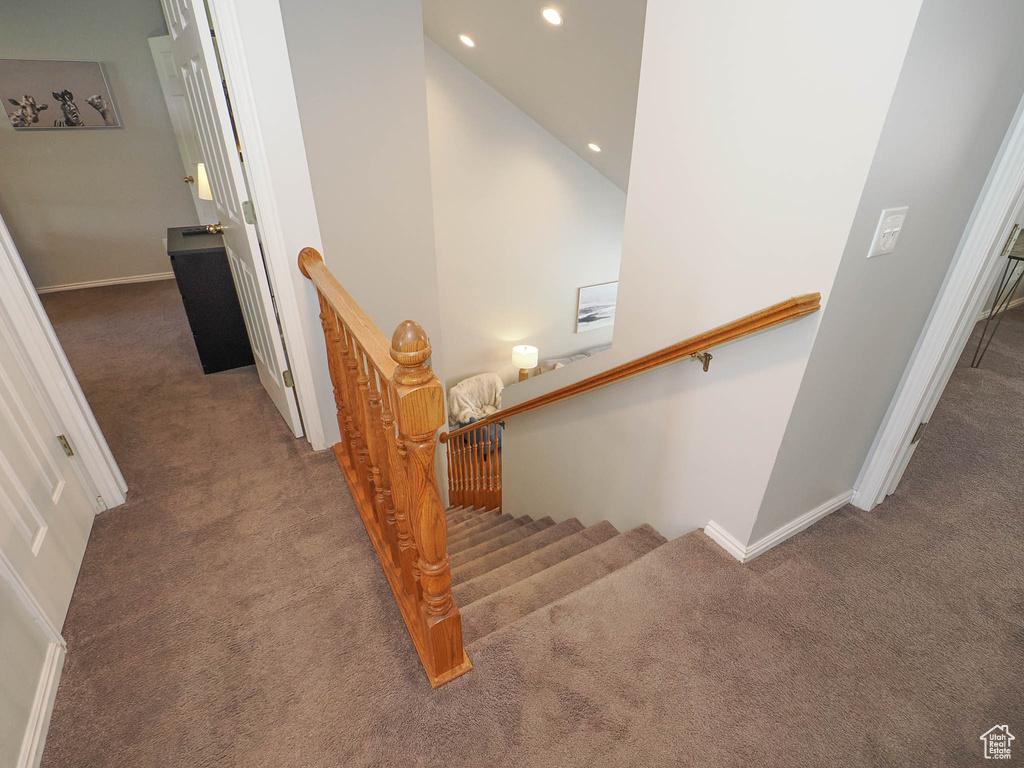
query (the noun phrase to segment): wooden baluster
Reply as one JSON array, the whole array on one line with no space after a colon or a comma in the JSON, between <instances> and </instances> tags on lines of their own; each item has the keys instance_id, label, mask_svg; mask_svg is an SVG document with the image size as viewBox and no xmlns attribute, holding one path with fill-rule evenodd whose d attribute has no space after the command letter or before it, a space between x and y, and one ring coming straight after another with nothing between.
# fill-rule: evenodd
<instances>
[{"instance_id":1,"label":"wooden baluster","mask_svg":"<svg viewBox=\"0 0 1024 768\"><path fill-rule=\"evenodd\" d=\"M353 337L353 352L357 367L356 371L357 403L361 418L361 426L366 449L366 461L365 466L367 489L380 536L383 541L387 542L387 532L386 513L383 506L383 488L381 488L379 447L374 439L373 420L370 402L370 376L364 350Z\"/></svg>"},{"instance_id":2,"label":"wooden baluster","mask_svg":"<svg viewBox=\"0 0 1024 768\"><path fill-rule=\"evenodd\" d=\"M345 342L341 330L342 324L336 312L329 307L328 326L329 341L334 347L334 361L332 365L338 371L335 392L335 405L338 409L338 425L341 429L345 450L353 467L358 466L360 435L358 425L355 420L349 384L349 372L345 362Z\"/></svg>"},{"instance_id":3,"label":"wooden baluster","mask_svg":"<svg viewBox=\"0 0 1024 768\"><path fill-rule=\"evenodd\" d=\"M434 675L441 676L465 665L466 659L463 647L461 617L452 597L449 558L446 551L447 535L445 514L437 484L434 461L437 431L445 422L444 396L442 387L426 362L432 353L424 329L410 320L398 325L392 339L391 357L399 364L394 373L397 397L396 409L400 434L408 455L409 505L420 556L419 567L423 598L421 605L423 625Z\"/></svg>"},{"instance_id":4,"label":"wooden baluster","mask_svg":"<svg viewBox=\"0 0 1024 768\"><path fill-rule=\"evenodd\" d=\"M465 454L464 458L466 469L465 481L466 485L464 504L468 507L473 507L473 469L471 432L467 432L464 436L463 448Z\"/></svg>"},{"instance_id":5,"label":"wooden baluster","mask_svg":"<svg viewBox=\"0 0 1024 768\"><path fill-rule=\"evenodd\" d=\"M455 485L457 481L455 470L453 464L454 453L451 444L446 447L446 455L448 482L448 496L449 506L456 506L456 500Z\"/></svg>"},{"instance_id":6,"label":"wooden baluster","mask_svg":"<svg viewBox=\"0 0 1024 768\"><path fill-rule=\"evenodd\" d=\"M469 505L469 457L468 444L466 435L459 436L459 487L461 488L462 504L465 507Z\"/></svg>"},{"instance_id":7,"label":"wooden baluster","mask_svg":"<svg viewBox=\"0 0 1024 768\"><path fill-rule=\"evenodd\" d=\"M485 505L484 495L483 470L482 429L474 431L474 457L476 464L474 475L474 506L482 509Z\"/></svg>"},{"instance_id":8,"label":"wooden baluster","mask_svg":"<svg viewBox=\"0 0 1024 768\"><path fill-rule=\"evenodd\" d=\"M478 458L476 450L476 430L467 433L467 450L469 461L469 505L475 508L479 506L478 493L478 467L477 469Z\"/></svg>"},{"instance_id":9,"label":"wooden baluster","mask_svg":"<svg viewBox=\"0 0 1024 768\"><path fill-rule=\"evenodd\" d=\"M390 479L399 554L399 562L405 591L420 601L421 593L418 578L418 552L408 512L409 506L408 496L407 459L404 449L400 444L396 433L392 403L393 395L388 382L382 382L382 424L391 470Z\"/></svg>"},{"instance_id":10,"label":"wooden baluster","mask_svg":"<svg viewBox=\"0 0 1024 768\"><path fill-rule=\"evenodd\" d=\"M502 450L499 444L495 451L496 467L496 495L495 500L496 506L500 507L502 503L501 489L502 487L502 460L501 456ZM496 423L495 426L496 442L497 440L497 431L500 425Z\"/></svg>"},{"instance_id":11,"label":"wooden baluster","mask_svg":"<svg viewBox=\"0 0 1024 768\"><path fill-rule=\"evenodd\" d=\"M451 504L455 506L462 506L462 501L461 484L462 480L461 465L461 459L458 440L447 442L447 447L453 463L453 479L454 491L450 500Z\"/></svg>"},{"instance_id":12,"label":"wooden baluster","mask_svg":"<svg viewBox=\"0 0 1024 768\"><path fill-rule=\"evenodd\" d=\"M350 461L354 459L354 454L352 450L352 437L349 429L351 420L346 415L346 407L343 397L343 383L342 378L345 372L341 362L340 340L337 330L337 319L333 309L329 306L321 292L317 289L318 300L321 308L320 317L325 337L329 374L332 382L334 399L336 407L338 425L344 447L349 454Z\"/></svg>"},{"instance_id":13,"label":"wooden baluster","mask_svg":"<svg viewBox=\"0 0 1024 768\"><path fill-rule=\"evenodd\" d=\"M492 456L493 466L493 501L495 508L500 507L500 493L499 489L500 485L499 465L498 467L500 449L498 443L498 426L496 423L492 425L494 431L493 436L493 440L494 448Z\"/></svg>"},{"instance_id":14,"label":"wooden baluster","mask_svg":"<svg viewBox=\"0 0 1024 768\"><path fill-rule=\"evenodd\" d=\"M417 525L415 521L418 517L417 511L413 505L412 492L410 484L410 462L405 442L400 432L396 441L401 465L405 469L406 509L406 516L408 521L415 554L412 569L417 599L421 601L423 597L423 588L420 576L420 560L421 552L418 540Z\"/></svg>"},{"instance_id":15,"label":"wooden baluster","mask_svg":"<svg viewBox=\"0 0 1024 768\"><path fill-rule=\"evenodd\" d=\"M372 466L373 483L375 490L374 505L383 524L382 532L396 570L401 566L395 510L391 486L390 457L387 447L384 429L382 397L377 372L367 359L367 367L369 394L369 424L368 437Z\"/></svg>"},{"instance_id":16,"label":"wooden baluster","mask_svg":"<svg viewBox=\"0 0 1024 768\"><path fill-rule=\"evenodd\" d=\"M496 505L494 501L495 489L495 445L493 432L494 428L494 424L488 424L486 445L487 455L487 466L488 508L494 508Z\"/></svg>"},{"instance_id":17,"label":"wooden baluster","mask_svg":"<svg viewBox=\"0 0 1024 768\"><path fill-rule=\"evenodd\" d=\"M495 428L494 424L488 424L488 439L487 443L488 457L488 487L489 505L491 509L497 506L495 499L495 475L496 449Z\"/></svg>"},{"instance_id":18,"label":"wooden baluster","mask_svg":"<svg viewBox=\"0 0 1024 768\"><path fill-rule=\"evenodd\" d=\"M460 448L458 442L448 444L450 453L452 456L454 468L454 476L455 480L454 485L455 490L454 497L450 502L457 507L463 505L462 485L462 473Z\"/></svg>"},{"instance_id":19,"label":"wooden baluster","mask_svg":"<svg viewBox=\"0 0 1024 768\"><path fill-rule=\"evenodd\" d=\"M343 434L346 439L345 447L353 467L358 467L361 447L361 437L355 412L355 405L351 393L350 373L345 361L345 344L342 331L342 324L336 313L332 312L330 319L331 330L335 343L335 354L339 383L336 395L336 406L340 400L343 406L343 417L345 424Z\"/></svg>"},{"instance_id":20,"label":"wooden baluster","mask_svg":"<svg viewBox=\"0 0 1024 768\"><path fill-rule=\"evenodd\" d=\"M462 436L460 451L461 451L463 467L463 476L462 480L463 488L463 506L472 507L471 486L471 473L469 443L468 433Z\"/></svg>"},{"instance_id":21,"label":"wooden baluster","mask_svg":"<svg viewBox=\"0 0 1024 768\"><path fill-rule=\"evenodd\" d=\"M464 506L468 503L467 486L468 481L467 456L465 435L458 437L459 480L460 504Z\"/></svg>"},{"instance_id":22,"label":"wooden baluster","mask_svg":"<svg viewBox=\"0 0 1024 768\"><path fill-rule=\"evenodd\" d=\"M492 442L490 442L490 425L488 424L483 434L483 443L482 450L485 463L483 469L483 479L484 495L486 498L485 504L487 509L495 509L495 504L493 500L494 492L494 481L491 476L494 470L494 454L490 453L490 447L492 447Z\"/></svg>"},{"instance_id":23,"label":"wooden baluster","mask_svg":"<svg viewBox=\"0 0 1024 768\"><path fill-rule=\"evenodd\" d=\"M480 438L481 472L481 496L482 500L481 507L490 509L489 486L488 478L489 474L489 426L486 425L480 429Z\"/></svg>"},{"instance_id":24,"label":"wooden baluster","mask_svg":"<svg viewBox=\"0 0 1024 768\"><path fill-rule=\"evenodd\" d=\"M339 323L342 345L341 345L343 361L347 374L345 378L347 391L347 401L351 404L356 448L356 459L353 463L353 467L368 499L372 503L373 493L369 483L369 453L365 440L365 427L360 400L358 377L359 364L357 360L356 341L344 323Z\"/></svg>"}]
</instances>

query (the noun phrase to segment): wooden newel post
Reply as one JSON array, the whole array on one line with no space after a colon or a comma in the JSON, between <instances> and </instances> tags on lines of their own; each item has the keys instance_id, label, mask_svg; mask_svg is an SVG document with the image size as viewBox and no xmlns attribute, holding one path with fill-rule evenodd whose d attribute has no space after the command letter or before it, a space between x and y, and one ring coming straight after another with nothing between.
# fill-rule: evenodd
<instances>
[{"instance_id":1,"label":"wooden newel post","mask_svg":"<svg viewBox=\"0 0 1024 768\"><path fill-rule=\"evenodd\" d=\"M431 350L425 331L416 322L404 321L394 331L390 354L398 366L394 373L398 430L407 453L408 471L407 497L410 520L419 551L419 571L423 600L421 607L424 629L435 676L441 676L466 663L462 637L461 616L452 598L449 559L446 551L447 539L446 518L435 472L436 431L446 423L442 386L427 363Z\"/></svg>"}]
</instances>

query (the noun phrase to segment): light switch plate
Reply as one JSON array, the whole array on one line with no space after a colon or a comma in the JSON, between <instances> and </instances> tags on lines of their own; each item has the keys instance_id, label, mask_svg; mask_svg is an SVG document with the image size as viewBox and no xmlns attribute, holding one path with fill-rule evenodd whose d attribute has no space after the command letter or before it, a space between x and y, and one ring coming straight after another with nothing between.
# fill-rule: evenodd
<instances>
[{"instance_id":1,"label":"light switch plate","mask_svg":"<svg viewBox=\"0 0 1024 768\"><path fill-rule=\"evenodd\" d=\"M909 208L905 207L883 209L867 258L892 253L895 249L898 237L903 227Z\"/></svg>"}]
</instances>

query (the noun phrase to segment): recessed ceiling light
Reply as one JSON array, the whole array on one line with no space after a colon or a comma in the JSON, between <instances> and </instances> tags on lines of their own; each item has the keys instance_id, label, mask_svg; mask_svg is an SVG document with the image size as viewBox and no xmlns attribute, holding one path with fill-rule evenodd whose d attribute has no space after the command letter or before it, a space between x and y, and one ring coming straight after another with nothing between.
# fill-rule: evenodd
<instances>
[{"instance_id":1,"label":"recessed ceiling light","mask_svg":"<svg viewBox=\"0 0 1024 768\"><path fill-rule=\"evenodd\" d=\"M475 43L472 38L464 34L463 34L458 37L462 43L468 47L475 47Z\"/></svg>"},{"instance_id":2,"label":"recessed ceiling light","mask_svg":"<svg viewBox=\"0 0 1024 768\"><path fill-rule=\"evenodd\" d=\"M557 26L561 26L564 21L562 16L557 9L548 7L542 10L542 17L551 24Z\"/></svg>"},{"instance_id":3,"label":"recessed ceiling light","mask_svg":"<svg viewBox=\"0 0 1024 768\"><path fill-rule=\"evenodd\" d=\"M598 153L602 151L600 146L595 143L589 143L588 146L590 150L596 153Z\"/></svg>"}]
</instances>

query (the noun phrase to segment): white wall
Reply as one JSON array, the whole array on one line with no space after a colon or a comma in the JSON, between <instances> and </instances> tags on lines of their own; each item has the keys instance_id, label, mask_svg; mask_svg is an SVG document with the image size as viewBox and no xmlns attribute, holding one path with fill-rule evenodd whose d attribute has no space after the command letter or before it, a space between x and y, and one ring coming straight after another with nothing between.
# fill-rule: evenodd
<instances>
[{"instance_id":1,"label":"white wall","mask_svg":"<svg viewBox=\"0 0 1024 768\"><path fill-rule=\"evenodd\" d=\"M827 300L921 2L915 0L827 3L793 0L782 5L743 0L726 4L671 0L649 0L626 216L615 343L609 353L525 382L508 393L509 405L667 345L796 294L820 290ZM717 350L709 374L691 361L508 421L504 436L504 501L510 512L610 519L621 528L647 521L671 537L714 519L742 543L748 540L821 318L814 316Z\"/></svg>"},{"instance_id":2,"label":"white wall","mask_svg":"<svg viewBox=\"0 0 1024 768\"><path fill-rule=\"evenodd\" d=\"M564 356L612 342L612 327L579 334L575 332L577 292L581 286L618 279L626 198L625 193L428 38L426 42L427 97L434 220L442 328L445 340L445 369L449 385L482 371L499 372L507 384L516 382L518 371L511 361L511 345L524 343L539 347L542 358Z\"/></svg>"},{"instance_id":3,"label":"white wall","mask_svg":"<svg viewBox=\"0 0 1024 768\"><path fill-rule=\"evenodd\" d=\"M389 339L398 322L412 318L426 329L434 351L432 366L444 382L442 337L433 233L421 0L378 0L372 3L349 1L326 4L312 0L281 0L281 7L326 265ZM329 443L339 440L336 422L325 418Z\"/></svg>"},{"instance_id":4,"label":"white wall","mask_svg":"<svg viewBox=\"0 0 1024 768\"><path fill-rule=\"evenodd\" d=\"M839 494L851 490L915 346L1010 121L1024 91L1024 60L1019 51L1020 32L1024 29L1024 6L1014 0L993 0L980 6L952 0L925 0L822 323L752 536L756 540ZM882 208L904 205L911 207L895 253L870 259L865 257Z\"/></svg>"},{"instance_id":5,"label":"white wall","mask_svg":"<svg viewBox=\"0 0 1024 768\"><path fill-rule=\"evenodd\" d=\"M82 0L74 3L57 0L0 0L0 56L11 58L99 60L103 64L124 128L112 130L16 132L4 116L0 124L0 212L6 221L37 288L171 271L163 240L167 227L197 224L196 212L183 179L182 166L147 39L167 32L159 1Z\"/></svg>"}]
</instances>

